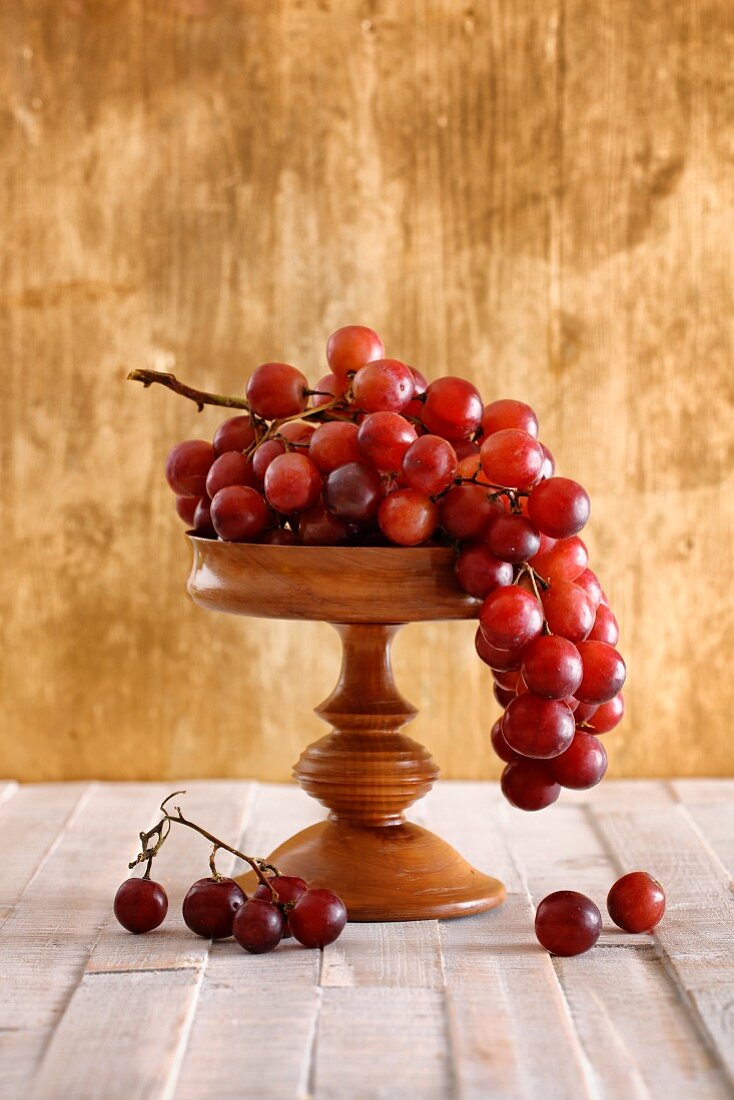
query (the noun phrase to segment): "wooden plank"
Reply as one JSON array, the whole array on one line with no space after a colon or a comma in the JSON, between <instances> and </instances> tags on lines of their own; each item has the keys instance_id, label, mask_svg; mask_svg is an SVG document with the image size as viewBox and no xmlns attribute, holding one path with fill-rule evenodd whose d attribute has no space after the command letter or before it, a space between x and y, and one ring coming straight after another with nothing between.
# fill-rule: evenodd
<instances>
[{"instance_id":1,"label":"wooden plank","mask_svg":"<svg viewBox=\"0 0 734 1100\"><path fill-rule=\"evenodd\" d=\"M672 781L670 785L672 790L700 831L706 843L714 852L730 876L734 878L734 780L701 780L685 779Z\"/></svg>"},{"instance_id":2,"label":"wooden plank","mask_svg":"<svg viewBox=\"0 0 734 1100\"><path fill-rule=\"evenodd\" d=\"M493 784L439 784L428 798L427 825L459 848L478 868L505 881L509 898L498 910L471 918L441 922L440 931L448 993L447 1005L454 1074L459 1094L469 1100L483 1100L484 1096L561 1098L590 1096L588 1073L584 1055L549 956L539 949L532 932L533 910L507 834L502 828L499 790Z\"/></svg>"},{"instance_id":3,"label":"wooden plank","mask_svg":"<svg viewBox=\"0 0 734 1100\"><path fill-rule=\"evenodd\" d=\"M552 959L594 1080L601 1095L625 1100L631 1095L675 1095L677 1090L702 1100L730 1094L718 1061L709 1051L688 1008L666 970L665 961L649 935L630 935L616 928L607 915L605 899L611 885L619 875L617 863L589 814L596 791L556 804L541 838L534 817L507 808L502 817L534 908L544 896L557 889L576 889L592 898L600 908L604 927L597 947L580 958ZM635 803L639 807L658 806L664 815L676 809L664 784L643 783L638 786ZM623 800L635 796L630 787L621 792ZM614 805L614 789L604 799ZM527 934L534 938L531 925Z\"/></svg>"},{"instance_id":4,"label":"wooden plank","mask_svg":"<svg viewBox=\"0 0 734 1100\"><path fill-rule=\"evenodd\" d=\"M604 806L591 806L591 811L621 870L646 869L662 882L668 897L666 914L654 933L669 967L711 1046L734 1080L734 1044L732 1040L731 992L734 987L734 899L731 892L731 879L719 860L702 840L699 830L693 825L684 807L675 804L665 808L648 807L643 800L633 808L616 809L609 796Z\"/></svg>"},{"instance_id":5,"label":"wooden plank","mask_svg":"<svg viewBox=\"0 0 734 1100\"><path fill-rule=\"evenodd\" d=\"M112 914L108 917L86 967L87 972L150 969L159 970L201 966L208 952L210 942L192 934L185 925L181 913L181 901L192 882L209 874L208 860L211 849L209 842L184 826L174 825L154 863L152 877L163 885L169 898L169 908L165 923L154 933L142 936L132 936L121 928ZM173 802L180 805L185 817L201 825L213 834L237 847L251 813L257 785L243 781L196 781L188 784L187 793ZM221 850L217 857L217 866L221 874L231 874L236 858Z\"/></svg>"},{"instance_id":6,"label":"wooden plank","mask_svg":"<svg viewBox=\"0 0 734 1100\"><path fill-rule=\"evenodd\" d=\"M168 1087L175 1080L183 1053L201 977L198 970L185 969L176 971L86 974L75 992L49 1046L29 1094L35 1100L55 1100L62 1095L77 1100L97 1100L101 1097L123 1097L127 1100L156 1100L168 1094Z\"/></svg>"},{"instance_id":7,"label":"wooden plank","mask_svg":"<svg viewBox=\"0 0 734 1100\"><path fill-rule=\"evenodd\" d=\"M17 792L19 788L19 784L15 781L11 780L6 780L4 781L0 781L0 804L12 798Z\"/></svg>"},{"instance_id":8,"label":"wooden plank","mask_svg":"<svg viewBox=\"0 0 734 1100\"><path fill-rule=\"evenodd\" d=\"M0 791L0 836L2 840L3 859L0 863L0 907L9 911L17 902L31 879L50 852L54 843L59 841L74 814L78 812L91 791L89 784L43 784L18 787L14 784L5 784L5 790L10 794L4 799Z\"/></svg>"},{"instance_id":9,"label":"wooden plank","mask_svg":"<svg viewBox=\"0 0 734 1100\"><path fill-rule=\"evenodd\" d=\"M155 808L166 792L159 785L94 786L77 814L70 819L48 859L42 865L2 927L0 938L0 1031L13 1031L12 1058L4 1076L4 1088L12 1095L23 1090L56 1023L81 978L86 960L109 915L115 890L126 873L126 862L134 850L136 829L154 820Z\"/></svg>"},{"instance_id":10,"label":"wooden plank","mask_svg":"<svg viewBox=\"0 0 734 1100\"><path fill-rule=\"evenodd\" d=\"M310 1060L321 996L317 986L261 985L255 970L223 980L207 974L199 999L187 1048L174 1096L176 1100L239 1100L251 1089L264 1098L294 1098L308 1095ZM248 962L243 956L241 970L249 970Z\"/></svg>"},{"instance_id":11,"label":"wooden plank","mask_svg":"<svg viewBox=\"0 0 734 1100\"><path fill-rule=\"evenodd\" d=\"M358 1097L362 1100L377 1100L386 1097L409 1097L413 1100L442 1100L452 1095L452 1070L446 1032L443 994L440 990L357 987L346 989L324 989L320 1018L311 1093L321 1100L341 1100L345 1097Z\"/></svg>"},{"instance_id":12,"label":"wooden plank","mask_svg":"<svg viewBox=\"0 0 734 1100\"><path fill-rule=\"evenodd\" d=\"M324 952L320 983L325 987L342 987L361 986L442 988L444 984L440 939L437 922L430 921L349 925L340 938Z\"/></svg>"}]
</instances>

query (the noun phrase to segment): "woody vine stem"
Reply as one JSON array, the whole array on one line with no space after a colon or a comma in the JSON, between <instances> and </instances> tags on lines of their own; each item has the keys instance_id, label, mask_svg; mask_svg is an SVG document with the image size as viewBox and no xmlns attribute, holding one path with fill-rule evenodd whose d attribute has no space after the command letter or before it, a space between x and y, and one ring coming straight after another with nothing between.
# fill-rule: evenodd
<instances>
[{"instance_id":1,"label":"woody vine stem","mask_svg":"<svg viewBox=\"0 0 734 1100\"><path fill-rule=\"evenodd\" d=\"M209 861L212 877L217 880L222 879L215 866L215 858L218 850L223 849L238 857L250 866L261 884L267 886L273 898L277 900L277 894L265 872L276 878L280 876L280 872L275 866L260 858L248 856L215 836L202 827L184 817L179 806L174 806L170 814L166 807L171 799L177 795L185 794L187 791L175 791L165 798L160 806L163 817L150 831L140 833L141 851L134 860L129 863L130 870L142 863L148 862L143 878L149 880L152 863L169 834L173 823L183 825L195 831L212 843L213 847ZM153 837L157 838L151 847Z\"/></svg>"}]
</instances>

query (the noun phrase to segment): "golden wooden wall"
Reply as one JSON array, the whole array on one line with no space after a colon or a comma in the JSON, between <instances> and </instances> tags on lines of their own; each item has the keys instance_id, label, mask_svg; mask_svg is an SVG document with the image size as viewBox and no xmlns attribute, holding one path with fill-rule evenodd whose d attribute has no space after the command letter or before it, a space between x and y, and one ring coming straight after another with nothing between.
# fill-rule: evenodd
<instances>
[{"instance_id":1,"label":"golden wooden wall","mask_svg":"<svg viewBox=\"0 0 734 1100\"><path fill-rule=\"evenodd\" d=\"M734 7L726 0L496 0L471 4L450 0L1 0L0 135L3 210L0 421L2 464L2 773L26 779L236 774L284 778L303 745L324 729L309 710L332 688L338 644L329 627L239 620L196 610L184 594L189 554L161 469L172 441L213 431L217 414L122 382L131 365L171 369L200 387L241 393L248 371L267 357L293 361L318 378L327 334L344 322L379 327L390 349L433 376L452 371L473 378L488 399L509 394L533 402L561 470L587 485L594 505L587 542L620 619L630 672L626 724L607 739L614 775L729 773L732 769L732 441L734 234ZM487 733L496 712L486 672L473 656L470 624L408 627L395 646L400 685L423 712L414 728L450 777L496 776Z\"/></svg>"}]
</instances>

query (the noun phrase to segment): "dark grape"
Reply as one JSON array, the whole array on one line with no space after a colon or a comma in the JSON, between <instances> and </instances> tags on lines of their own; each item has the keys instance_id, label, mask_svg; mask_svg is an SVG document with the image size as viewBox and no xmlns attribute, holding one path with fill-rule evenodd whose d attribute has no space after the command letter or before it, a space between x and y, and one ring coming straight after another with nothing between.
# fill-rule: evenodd
<instances>
[{"instance_id":1,"label":"dark grape","mask_svg":"<svg viewBox=\"0 0 734 1100\"><path fill-rule=\"evenodd\" d=\"M292 416L296 415L305 409L308 401L308 382L302 372L288 364L277 362L269 362L259 366L249 378L246 389L247 399L253 412L267 420Z\"/></svg>"},{"instance_id":2,"label":"dark grape","mask_svg":"<svg viewBox=\"0 0 734 1100\"><path fill-rule=\"evenodd\" d=\"M498 704L504 709L508 707L510 703L514 701L516 697L516 689L506 689L497 683L493 683L493 695Z\"/></svg>"},{"instance_id":3,"label":"dark grape","mask_svg":"<svg viewBox=\"0 0 734 1100\"><path fill-rule=\"evenodd\" d=\"M285 920L278 906L266 900L257 898L248 898L236 912L233 924L233 934L238 943L251 954L265 953L274 949L282 939L285 929Z\"/></svg>"},{"instance_id":4,"label":"dark grape","mask_svg":"<svg viewBox=\"0 0 734 1100\"><path fill-rule=\"evenodd\" d=\"M581 485L571 479L554 476L543 480L533 489L529 497L528 508L530 517L541 531L557 539L567 538L576 534L585 526L590 514L590 503L588 495Z\"/></svg>"},{"instance_id":5,"label":"dark grape","mask_svg":"<svg viewBox=\"0 0 734 1100\"><path fill-rule=\"evenodd\" d=\"M515 696L509 704L503 719L503 734L508 746L524 757L543 759L557 757L569 747L575 735L575 723L572 711L563 701L543 699L529 692Z\"/></svg>"},{"instance_id":6,"label":"dark grape","mask_svg":"<svg viewBox=\"0 0 734 1100\"><path fill-rule=\"evenodd\" d=\"M339 545L348 539L350 532L348 525L342 520L327 510L322 503L318 503L310 510L301 514L298 521L298 541L305 545Z\"/></svg>"},{"instance_id":7,"label":"dark grape","mask_svg":"<svg viewBox=\"0 0 734 1100\"><path fill-rule=\"evenodd\" d=\"M601 781L607 771L607 756L604 747L596 737L581 730L577 730L570 745L565 751L550 762L550 770L556 781L565 788L583 790L590 789Z\"/></svg>"},{"instance_id":8,"label":"dark grape","mask_svg":"<svg viewBox=\"0 0 734 1100\"><path fill-rule=\"evenodd\" d=\"M164 888L158 883L149 879L132 877L121 884L117 891L114 901L114 913L119 923L128 931L137 934L145 933L158 927L164 921L168 907L168 900Z\"/></svg>"},{"instance_id":9,"label":"dark grape","mask_svg":"<svg viewBox=\"0 0 734 1100\"><path fill-rule=\"evenodd\" d=\"M501 789L508 802L517 808L526 811L538 811L551 805L558 799L561 788L552 777L545 761L519 758L506 765L501 778Z\"/></svg>"},{"instance_id":10,"label":"dark grape","mask_svg":"<svg viewBox=\"0 0 734 1100\"><path fill-rule=\"evenodd\" d=\"M202 537L215 537L216 533L213 526L211 518L211 503L206 497L202 497L198 503L194 514L193 527L197 536Z\"/></svg>"},{"instance_id":11,"label":"dark grape","mask_svg":"<svg viewBox=\"0 0 734 1100\"><path fill-rule=\"evenodd\" d=\"M467 545L458 556L455 567L457 579L462 589L476 598L483 599L496 588L513 584L513 569L511 563L497 559L484 544L477 543Z\"/></svg>"},{"instance_id":12,"label":"dark grape","mask_svg":"<svg viewBox=\"0 0 734 1100\"><path fill-rule=\"evenodd\" d=\"M197 506L201 498L184 496L176 496L176 510L178 515L188 527L192 527L194 523L194 517Z\"/></svg>"},{"instance_id":13,"label":"dark grape","mask_svg":"<svg viewBox=\"0 0 734 1100\"><path fill-rule=\"evenodd\" d=\"M166 461L166 477L169 485L176 495L202 497L205 492L207 474L216 456L212 444L202 440L188 440L178 444L170 451Z\"/></svg>"},{"instance_id":14,"label":"dark grape","mask_svg":"<svg viewBox=\"0 0 734 1100\"><path fill-rule=\"evenodd\" d=\"M270 879L271 887L262 883L258 885L253 896L283 906L293 905L308 891L308 883L302 878L295 876L280 875Z\"/></svg>"},{"instance_id":15,"label":"dark grape","mask_svg":"<svg viewBox=\"0 0 734 1100\"><path fill-rule=\"evenodd\" d=\"M198 880L190 887L183 901L182 910L183 919L189 929L197 935L210 939L223 939L232 936L234 915L245 900L245 895L237 883L230 878L215 879L210 877Z\"/></svg>"},{"instance_id":16,"label":"dark grape","mask_svg":"<svg viewBox=\"0 0 734 1100\"><path fill-rule=\"evenodd\" d=\"M244 486L231 486L220 490L211 503L211 520L215 531L223 539L229 541L251 541L262 533L272 518L272 514L263 497L255 489Z\"/></svg>"},{"instance_id":17,"label":"dark grape","mask_svg":"<svg viewBox=\"0 0 734 1100\"><path fill-rule=\"evenodd\" d=\"M259 541L263 545L289 546L298 543L298 537L294 531L286 527L274 527L264 532Z\"/></svg>"},{"instance_id":18,"label":"dark grape","mask_svg":"<svg viewBox=\"0 0 734 1100\"><path fill-rule=\"evenodd\" d=\"M477 539L484 535L490 521L504 511L502 503L490 499L487 489L478 484L464 484L451 487L441 500L440 511L441 526L450 537L464 541Z\"/></svg>"},{"instance_id":19,"label":"dark grape","mask_svg":"<svg viewBox=\"0 0 734 1100\"><path fill-rule=\"evenodd\" d=\"M296 903L288 918L289 928L295 938L306 947L321 948L333 942L341 933L347 921L347 910L342 900L334 893L326 889L309 889Z\"/></svg>"},{"instance_id":20,"label":"dark grape","mask_svg":"<svg viewBox=\"0 0 734 1100\"><path fill-rule=\"evenodd\" d=\"M607 896L607 906L610 917L623 930L632 933L640 933L652 931L662 918L666 905L666 896L662 885L647 872L637 871L626 874L614 883Z\"/></svg>"},{"instance_id":21,"label":"dark grape","mask_svg":"<svg viewBox=\"0 0 734 1100\"><path fill-rule=\"evenodd\" d=\"M492 646L486 639L480 625L475 634L475 650L482 661L494 670L519 670L521 663L523 649L505 650Z\"/></svg>"},{"instance_id":22,"label":"dark grape","mask_svg":"<svg viewBox=\"0 0 734 1100\"><path fill-rule=\"evenodd\" d=\"M323 496L327 508L345 522L364 526L375 518L384 495L382 480L376 469L364 463L353 462L339 467L327 476L324 483Z\"/></svg>"},{"instance_id":23,"label":"dark grape","mask_svg":"<svg viewBox=\"0 0 734 1100\"><path fill-rule=\"evenodd\" d=\"M569 957L584 953L596 944L602 928L600 911L593 901L586 896L575 891L563 890L550 894L539 903L535 919L535 931L540 944L550 952L559 956Z\"/></svg>"},{"instance_id":24,"label":"dark grape","mask_svg":"<svg viewBox=\"0 0 734 1100\"><path fill-rule=\"evenodd\" d=\"M517 564L526 561L537 553L540 545L540 535L533 523L523 515L510 513L499 515L489 524L485 536L485 542L495 556L505 561Z\"/></svg>"}]
</instances>

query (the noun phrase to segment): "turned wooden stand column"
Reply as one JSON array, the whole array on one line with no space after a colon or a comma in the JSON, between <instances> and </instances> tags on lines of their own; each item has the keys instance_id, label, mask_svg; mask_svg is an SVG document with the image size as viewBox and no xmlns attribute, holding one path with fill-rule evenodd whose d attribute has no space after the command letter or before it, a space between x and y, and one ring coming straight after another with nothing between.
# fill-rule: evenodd
<instances>
[{"instance_id":1,"label":"turned wooden stand column","mask_svg":"<svg viewBox=\"0 0 734 1100\"><path fill-rule=\"evenodd\" d=\"M389 652L394 635L403 623L432 619L473 618L477 604L457 589L453 570L454 554L444 549L286 547L228 544L193 538L195 557L188 588L196 602L207 608L244 614L331 622L341 636L344 656L336 690L315 711L333 730L305 750L293 772L302 787L329 809L329 818L290 837L268 857L283 873L301 876L314 885L333 889L344 898L351 921L393 921L458 916L499 906L506 894L502 883L474 869L451 846L426 829L405 821L404 810L429 791L439 772L428 751L401 730L417 713L395 688ZM247 891L255 886L250 875L239 879Z\"/></svg>"}]
</instances>

